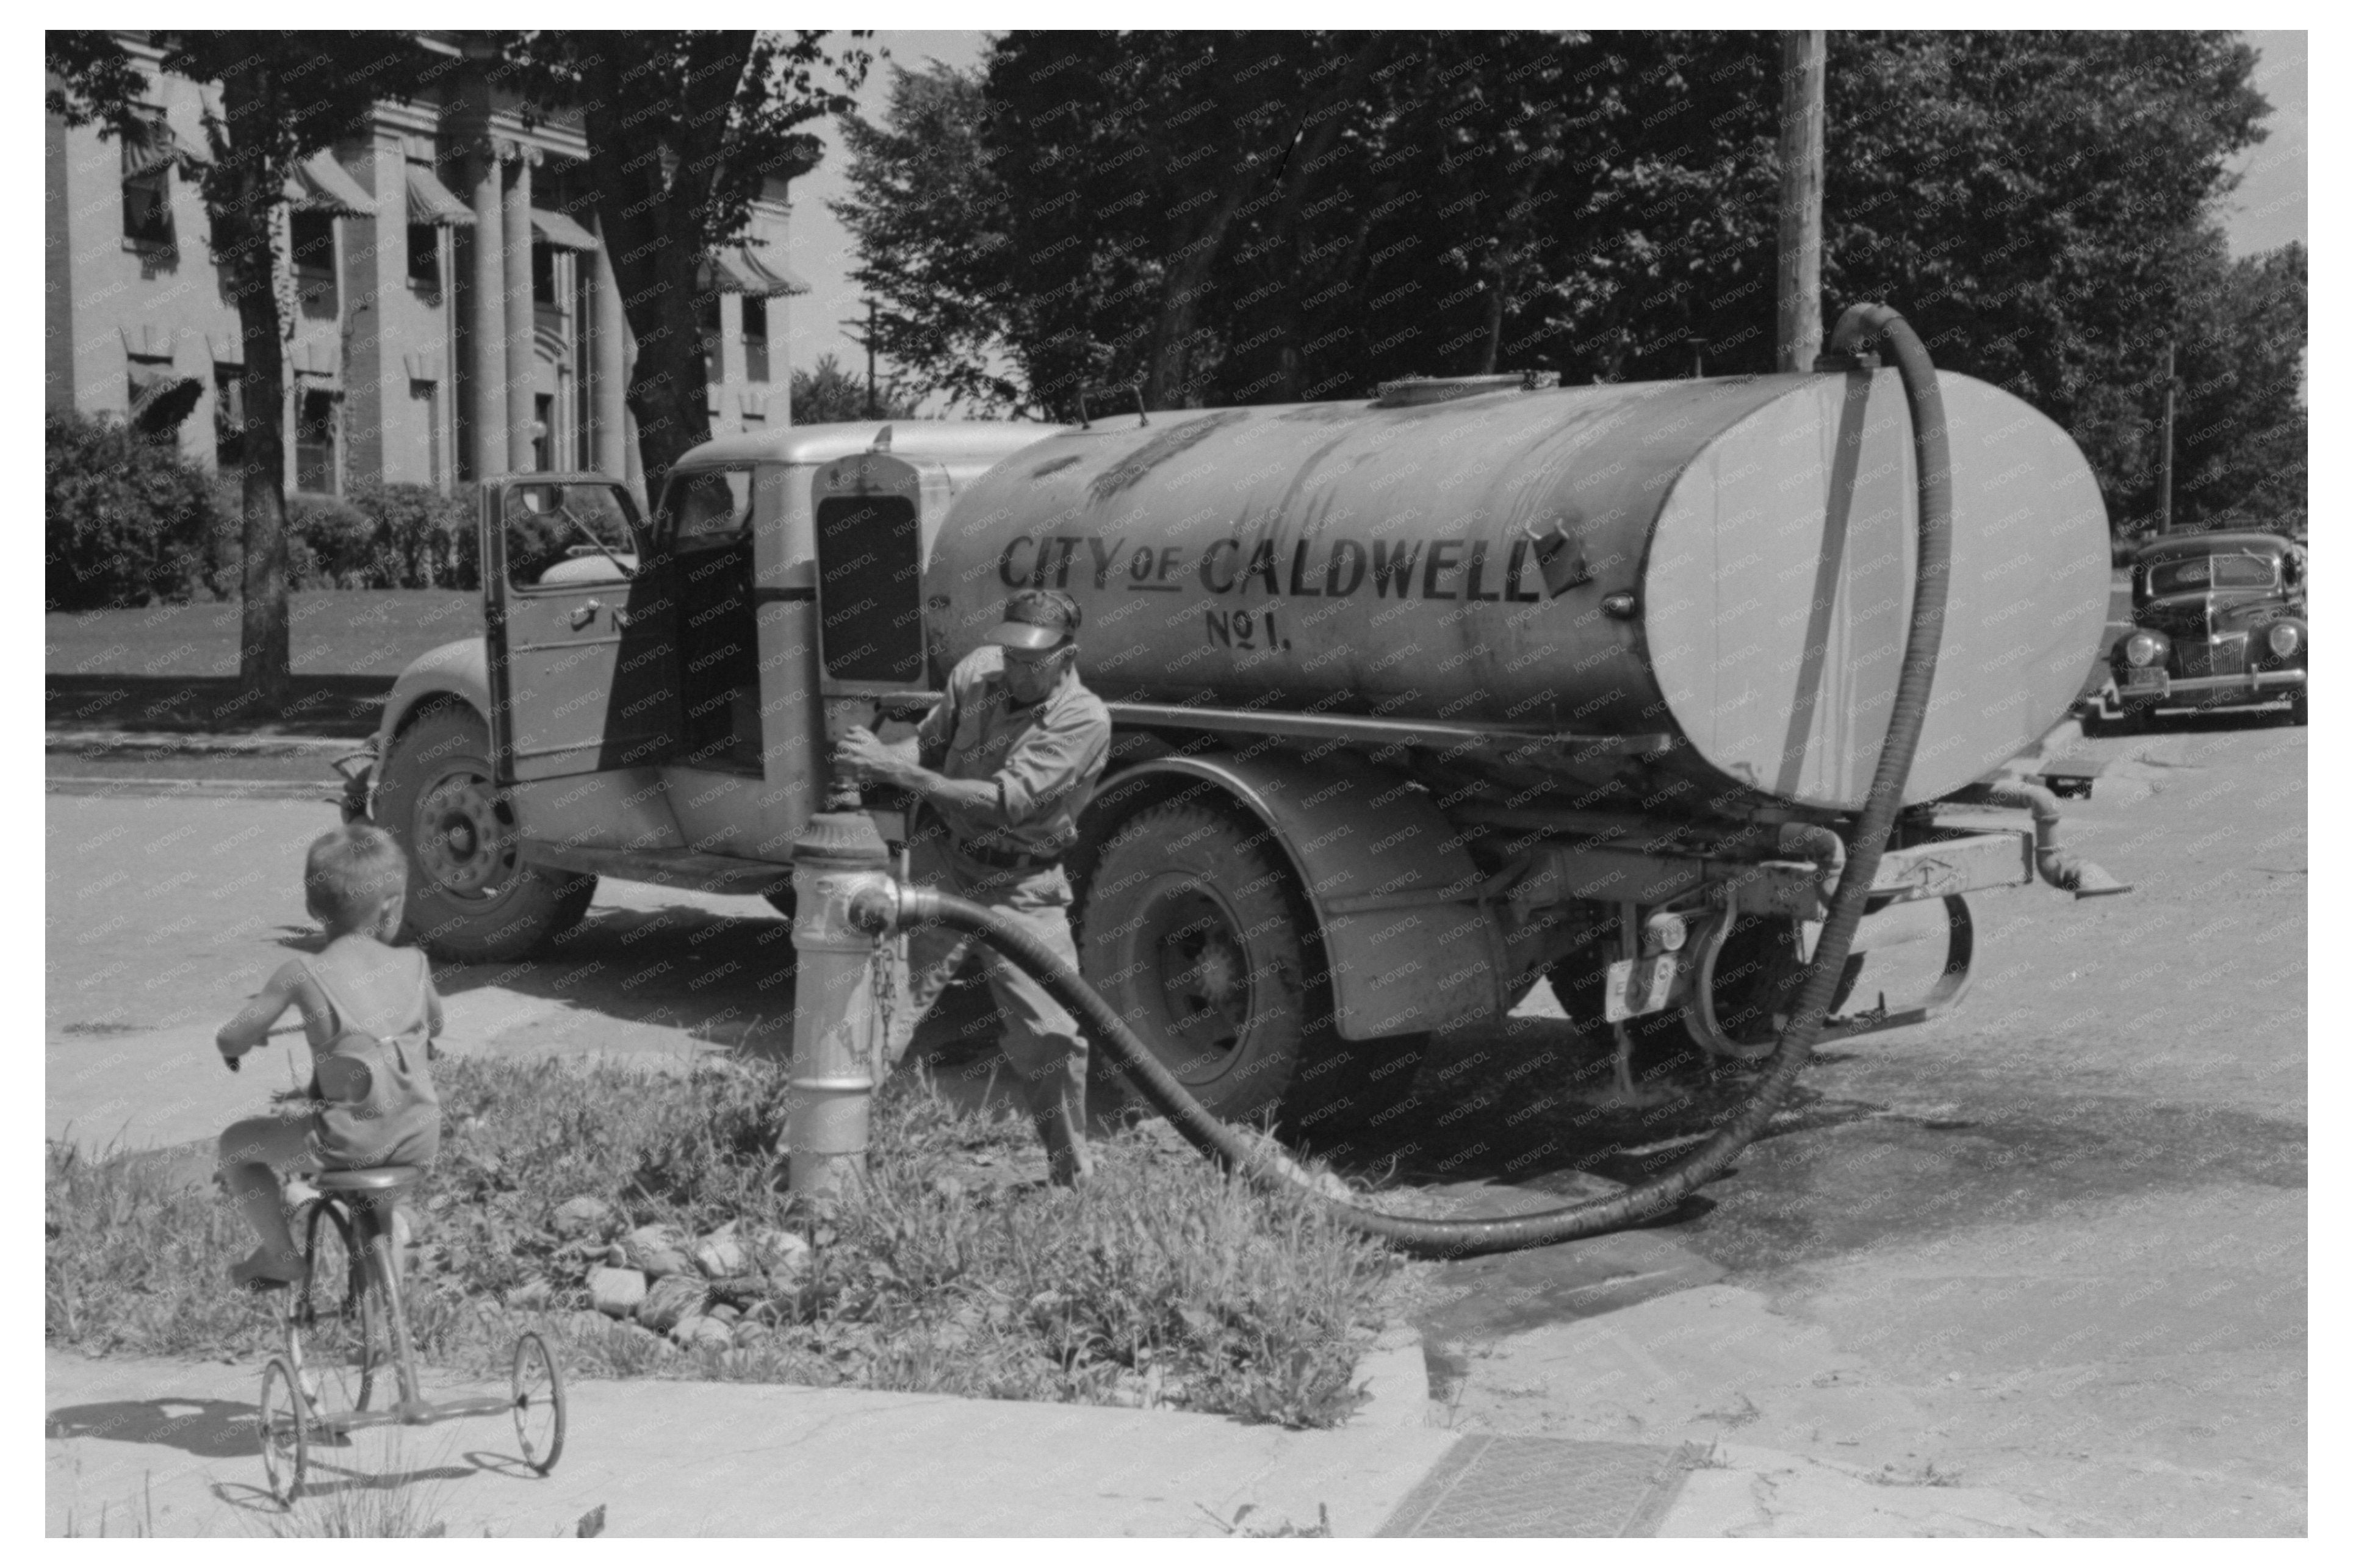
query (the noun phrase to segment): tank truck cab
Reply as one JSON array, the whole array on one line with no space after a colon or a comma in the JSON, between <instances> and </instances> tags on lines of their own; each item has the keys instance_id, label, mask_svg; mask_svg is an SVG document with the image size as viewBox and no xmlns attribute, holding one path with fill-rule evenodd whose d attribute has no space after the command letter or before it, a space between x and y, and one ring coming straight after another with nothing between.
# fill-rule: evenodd
<instances>
[{"instance_id":1,"label":"tank truck cab","mask_svg":"<svg viewBox=\"0 0 2353 1568\"><path fill-rule=\"evenodd\" d=\"M790 844L823 796L822 681L871 692L924 688L920 565L951 500L978 473L1053 427L967 420L830 424L722 437L691 449L670 476L649 517L622 482L592 473L521 473L483 485L480 521L486 633L427 653L396 681L377 732L373 769L353 769L344 810L385 825L411 854L410 926L441 957L491 963L522 956L580 921L601 875L781 900L790 882ZM818 557L824 554L833 634L821 624Z\"/></svg>"}]
</instances>

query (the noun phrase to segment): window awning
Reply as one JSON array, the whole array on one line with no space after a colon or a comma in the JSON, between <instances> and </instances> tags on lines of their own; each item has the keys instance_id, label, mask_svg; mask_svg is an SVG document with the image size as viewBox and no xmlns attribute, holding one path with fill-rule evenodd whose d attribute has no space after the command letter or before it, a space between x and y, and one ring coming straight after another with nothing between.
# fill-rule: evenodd
<instances>
[{"instance_id":1,"label":"window awning","mask_svg":"<svg viewBox=\"0 0 2353 1568\"><path fill-rule=\"evenodd\" d=\"M701 283L706 290L766 297L799 295L810 292L810 286L781 264L769 262L751 245L739 244L722 247L705 256Z\"/></svg>"},{"instance_id":2,"label":"window awning","mask_svg":"<svg viewBox=\"0 0 2353 1568\"><path fill-rule=\"evenodd\" d=\"M177 428L200 400L205 389L203 382L177 372L170 363L132 362L128 372L132 396L130 413L132 425L148 434L164 434Z\"/></svg>"},{"instance_id":3,"label":"window awning","mask_svg":"<svg viewBox=\"0 0 2353 1568\"><path fill-rule=\"evenodd\" d=\"M531 214L532 226L538 238L553 247L592 252L601 248L596 237L568 215L533 207Z\"/></svg>"},{"instance_id":4,"label":"window awning","mask_svg":"<svg viewBox=\"0 0 2353 1568\"><path fill-rule=\"evenodd\" d=\"M121 178L128 179L149 174L178 161L190 151L181 144L171 125L157 113L143 120L140 132L121 137Z\"/></svg>"},{"instance_id":5,"label":"window awning","mask_svg":"<svg viewBox=\"0 0 2353 1568\"><path fill-rule=\"evenodd\" d=\"M446 226L471 226L477 222L471 209L441 184L428 166L412 162L406 163L408 220L412 223Z\"/></svg>"},{"instance_id":6,"label":"window awning","mask_svg":"<svg viewBox=\"0 0 2353 1568\"><path fill-rule=\"evenodd\" d=\"M360 217L374 216L375 199L340 164L330 151L321 151L301 163L287 185L287 197L294 210L328 213L337 216Z\"/></svg>"}]
</instances>

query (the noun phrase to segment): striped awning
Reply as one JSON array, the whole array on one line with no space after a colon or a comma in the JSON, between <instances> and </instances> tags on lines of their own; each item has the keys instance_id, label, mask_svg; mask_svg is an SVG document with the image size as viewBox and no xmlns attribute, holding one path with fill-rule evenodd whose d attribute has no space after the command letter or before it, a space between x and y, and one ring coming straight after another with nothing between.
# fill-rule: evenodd
<instances>
[{"instance_id":1,"label":"striped awning","mask_svg":"<svg viewBox=\"0 0 2353 1568\"><path fill-rule=\"evenodd\" d=\"M294 210L328 213L337 216L360 217L374 216L374 199L328 151L322 151L300 164L286 188L287 198Z\"/></svg>"},{"instance_id":2,"label":"striped awning","mask_svg":"<svg viewBox=\"0 0 2353 1568\"><path fill-rule=\"evenodd\" d=\"M180 143L171 125L158 113L142 120L139 132L121 137L121 177L128 180L178 162L189 151Z\"/></svg>"},{"instance_id":3,"label":"striped awning","mask_svg":"<svg viewBox=\"0 0 2353 1568\"><path fill-rule=\"evenodd\" d=\"M579 251L592 252L601 248L596 237L572 217L563 213L533 208L531 214L533 226L538 239L554 247Z\"/></svg>"},{"instance_id":4,"label":"striped awning","mask_svg":"<svg viewBox=\"0 0 2353 1568\"><path fill-rule=\"evenodd\" d=\"M439 182L429 166L411 161L406 164L408 220L412 223L445 226L472 226L477 220L470 208Z\"/></svg>"},{"instance_id":5,"label":"striped awning","mask_svg":"<svg viewBox=\"0 0 2353 1568\"><path fill-rule=\"evenodd\" d=\"M712 292L732 292L760 297L791 296L810 293L810 286L780 263L768 261L753 244L740 244L717 249L704 257L700 286Z\"/></svg>"}]
</instances>

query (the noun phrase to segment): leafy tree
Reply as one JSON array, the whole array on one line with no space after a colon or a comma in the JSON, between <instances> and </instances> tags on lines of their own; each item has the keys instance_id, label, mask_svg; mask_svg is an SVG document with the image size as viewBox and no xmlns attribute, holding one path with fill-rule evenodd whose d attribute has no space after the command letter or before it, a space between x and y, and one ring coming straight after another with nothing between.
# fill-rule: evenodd
<instances>
[{"instance_id":1,"label":"leafy tree","mask_svg":"<svg viewBox=\"0 0 2353 1568\"><path fill-rule=\"evenodd\" d=\"M686 449L708 437L708 391L697 311L700 270L708 251L740 239L767 179L794 179L817 165L823 145L802 126L849 108L871 59L864 48L828 51L824 32L760 33L748 30L551 31L489 37L514 68L513 80L540 112L568 106L579 111L589 151L586 176L638 353L628 393L648 485L653 490Z\"/></svg>"},{"instance_id":2,"label":"leafy tree","mask_svg":"<svg viewBox=\"0 0 2353 1568\"><path fill-rule=\"evenodd\" d=\"M1774 368L1779 49L1771 33L1374 35L1008 34L974 73L894 74L887 125L850 124L851 194L838 208L860 246L860 281L884 303L883 347L919 386L997 405L1067 411L1070 389L1091 381L1137 381L1158 401L1213 404L1365 395L1390 376L1548 368L1570 382L1770 372ZM1882 298L1907 313L1945 365L2012 389L2071 429L2088 455L2119 522L2145 510L2152 387L2165 342L2216 310L2278 311L2284 282L2217 290L2211 203L2230 186L2227 160L2263 135L2251 50L2229 33L1832 34L1828 58L1827 305ZM2217 496L2250 471L2218 458Z\"/></svg>"},{"instance_id":3,"label":"leafy tree","mask_svg":"<svg viewBox=\"0 0 2353 1568\"><path fill-rule=\"evenodd\" d=\"M243 354L244 442L240 690L273 703L282 700L291 675L282 421L286 375L281 347L288 275L281 240L288 181L303 160L366 128L377 101L412 97L438 63L406 33L273 31L158 31L147 35L164 72L219 87L204 117L206 148L180 147L177 172L198 182L209 220L209 252L238 315ZM151 95L144 67L108 31L71 30L46 34L47 109L71 126L98 122L101 134L145 142L153 132L142 105Z\"/></svg>"},{"instance_id":4,"label":"leafy tree","mask_svg":"<svg viewBox=\"0 0 2353 1568\"><path fill-rule=\"evenodd\" d=\"M812 370L794 370L790 382L791 419L795 425L867 420L871 418L902 419L917 417L916 401L894 385L871 389L871 404L867 382L846 372L833 353L822 354Z\"/></svg>"},{"instance_id":5,"label":"leafy tree","mask_svg":"<svg viewBox=\"0 0 2353 1568\"><path fill-rule=\"evenodd\" d=\"M2307 326L2307 257L2301 243L2225 263L2219 242L2207 251L2205 270L2188 304L2176 354L2181 394L2176 411L2174 521L2177 528L2236 526L2301 531L2306 524L2308 416L2302 391ZM2154 451L2137 518L2156 514Z\"/></svg>"}]
</instances>

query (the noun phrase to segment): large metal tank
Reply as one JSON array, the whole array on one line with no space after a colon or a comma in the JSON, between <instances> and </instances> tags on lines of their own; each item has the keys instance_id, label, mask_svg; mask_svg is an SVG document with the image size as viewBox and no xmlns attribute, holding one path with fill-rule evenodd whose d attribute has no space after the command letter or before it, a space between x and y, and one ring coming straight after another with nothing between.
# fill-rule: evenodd
<instances>
[{"instance_id":1,"label":"large metal tank","mask_svg":"<svg viewBox=\"0 0 2353 1568\"><path fill-rule=\"evenodd\" d=\"M1160 414L1055 436L1003 462L958 498L944 526L925 578L934 636L952 658L970 651L1014 585L1060 586L1084 605L1083 676L1106 699L1446 721L1535 731L1669 736L1674 744L1653 768L1694 785L1838 809L1859 808L1887 723L1914 586L1916 497L1911 427L1894 371L1445 395L1432 384L1375 401ZM1993 769L2063 716L2081 688L2105 619L2109 567L2105 514L2094 478L2067 435L2029 405L1989 384L1944 374L1956 494L1950 600L1932 704L1906 799L1940 796Z\"/></svg>"}]
</instances>

